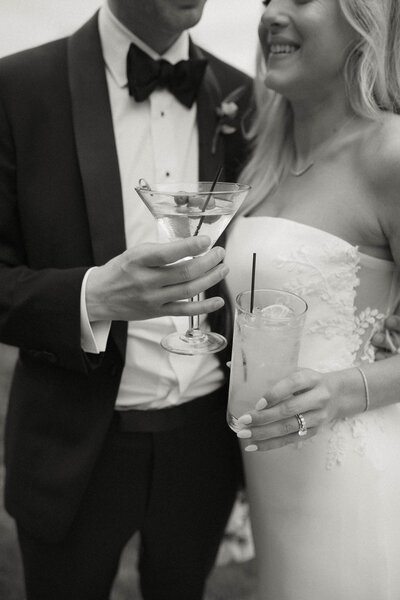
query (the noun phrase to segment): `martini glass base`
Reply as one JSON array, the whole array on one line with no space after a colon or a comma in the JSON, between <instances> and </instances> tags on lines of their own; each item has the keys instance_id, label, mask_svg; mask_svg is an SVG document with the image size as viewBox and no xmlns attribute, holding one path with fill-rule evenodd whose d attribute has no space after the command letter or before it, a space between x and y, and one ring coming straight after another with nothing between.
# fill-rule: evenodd
<instances>
[{"instance_id":1,"label":"martini glass base","mask_svg":"<svg viewBox=\"0 0 400 600\"><path fill-rule=\"evenodd\" d=\"M204 332L196 330L191 334L186 333L184 334L177 332L169 335L160 341L160 345L166 350L177 354L188 355L213 354L218 352L225 348L227 344L227 340L222 335L211 332Z\"/></svg>"}]
</instances>

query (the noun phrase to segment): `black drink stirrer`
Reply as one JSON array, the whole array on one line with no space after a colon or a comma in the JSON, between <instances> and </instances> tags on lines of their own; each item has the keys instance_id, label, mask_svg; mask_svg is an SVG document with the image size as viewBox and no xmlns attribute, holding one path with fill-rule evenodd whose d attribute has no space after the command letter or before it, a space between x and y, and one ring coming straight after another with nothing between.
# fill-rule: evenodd
<instances>
[{"instance_id":1,"label":"black drink stirrer","mask_svg":"<svg viewBox=\"0 0 400 600\"><path fill-rule=\"evenodd\" d=\"M256 253L253 253L252 266L251 283L250 304L250 312L253 313L254 305L254 297L255 281L256 261Z\"/></svg>"},{"instance_id":2,"label":"black drink stirrer","mask_svg":"<svg viewBox=\"0 0 400 600\"><path fill-rule=\"evenodd\" d=\"M205 212L212 195L212 193L218 181L222 171L222 165L221 165L218 170L215 177L210 189L209 193L205 201L203 208L202 207L202 212ZM203 215L200 220L196 229L193 235L197 236L204 221L205 217L205 215Z\"/></svg>"}]
</instances>

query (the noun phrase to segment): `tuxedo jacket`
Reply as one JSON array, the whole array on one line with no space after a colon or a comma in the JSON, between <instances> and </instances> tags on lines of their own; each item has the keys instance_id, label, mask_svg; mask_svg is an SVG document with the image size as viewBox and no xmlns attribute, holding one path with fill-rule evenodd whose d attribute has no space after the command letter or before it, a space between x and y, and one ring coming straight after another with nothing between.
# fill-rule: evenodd
<instances>
[{"instance_id":1,"label":"tuxedo jacket","mask_svg":"<svg viewBox=\"0 0 400 600\"><path fill-rule=\"evenodd\" d=\"M0 341L20 348L11 388L5 432L6 508L26 531L48 541L62 539L73 520L111 421L124 362L127 323L113 322L106 351L98 356L85 354L80 347L80 291L84 274L90 266L103 264L126 249L125 240L120 176L96 15L72 36L0 60ZM201 180L212 180L219 165L224 164L224 180L235 180L244 158L244 146L240 131L219 138L216 152L212 154L212 140L217 124L217 108L230 91L247 84L249 88L239 101L242 110L250 98L250 78L190 43L190 54L194 57L206 57L209 62L197 101L199 140L199 176ZM212 326L229 333L229 311L220 310Z\"/></svg>"}]
</instances>

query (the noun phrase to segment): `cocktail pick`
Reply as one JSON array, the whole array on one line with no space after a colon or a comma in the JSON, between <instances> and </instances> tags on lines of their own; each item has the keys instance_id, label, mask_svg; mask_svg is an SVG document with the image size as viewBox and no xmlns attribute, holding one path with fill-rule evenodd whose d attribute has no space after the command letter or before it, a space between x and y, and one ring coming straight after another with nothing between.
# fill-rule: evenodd
<instances>
[{"instance_id":1,"label":"cocktail pick","mask_svg":"<svg viewBox=\"0 0 400 600\"><path fill-rule=\"evenodd\" d=\"M218 181L222 171L223 166L221 165L218 170L215 177L210 189L209 193L206 199L201 212L205 212L207 208L209 202L212 196L212 193ZM200 220L196 229L193 235L197 236L204 221L205 217L205 215L203 215Z\"/></svg>"},{"instance_id":2,"label":"cocktail pick","mask_svg":"<svg viewBox=\"0 0 400 600\"><path fill-rule=\"evenodd\" d=\"M255 282L256 262L256 253L253 253L252 264L251 283L250 304L250 312L253 313L254 305L254 298Z\"/></svg>"}]
</instances>

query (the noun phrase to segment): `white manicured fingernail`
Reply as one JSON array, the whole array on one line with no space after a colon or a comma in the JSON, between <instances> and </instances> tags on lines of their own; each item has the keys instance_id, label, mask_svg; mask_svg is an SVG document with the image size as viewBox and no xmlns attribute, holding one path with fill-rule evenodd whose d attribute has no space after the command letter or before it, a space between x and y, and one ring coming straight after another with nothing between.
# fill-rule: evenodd
<instances>
[{"instance_id":1,"label":"white manicured fingernail","mask_svg":"<svg viewBox=\"0 0 400 600\"><path fill-rule=\"evenodd\" d=\"M227 361L229 362L226 362L226 366L230 369L231 367L231 363L232 365L231 361Z\"/></svg>"},{"instance_id":2,"label":"white manicured fingernail","mask_svg":"<svg viewBox=\"0 0 400 600\"><path fill-rule=\"evenodd\" d=\"M258 450L258 446L253 444L251 445L250 445L244 448L245 451L248 452L253 452Z\"/></svg>"},{"instance_id":3,"label":"white manicured fingernail","mask_svg":"<svg viewBox=\"0 0 400 600\"><path fill-rule=\"evenodd\" d=\"M242 429L244 430L240 430L237 434L237 437L240 438L244 439L249 438L253 435L252 434L251 430L247 429Z\"/></svg>"},{"instance_id":4,"label":"white manicured fingernail","mask_svg":"<svg viewBox=\"0 0 400 600\"><path fill-rule=\"evenodd\" d=\"M265 409L268 405L268 404L267 400L263 397L256 403L255 409L257 410L261 410Z\"/></svg>"},{"instance_id":5,"label":"white manicured fingernail","mask_svg":"<svg viewBox=\"0 0 400 600\"><path fill-rule=\"evenodd\" d=\"M247 425L251 423L252 422L252 418L251 415L247 414L246 414L242 416L238 419L238 422L243 425Z\"/></svg>"}]
</instances>

